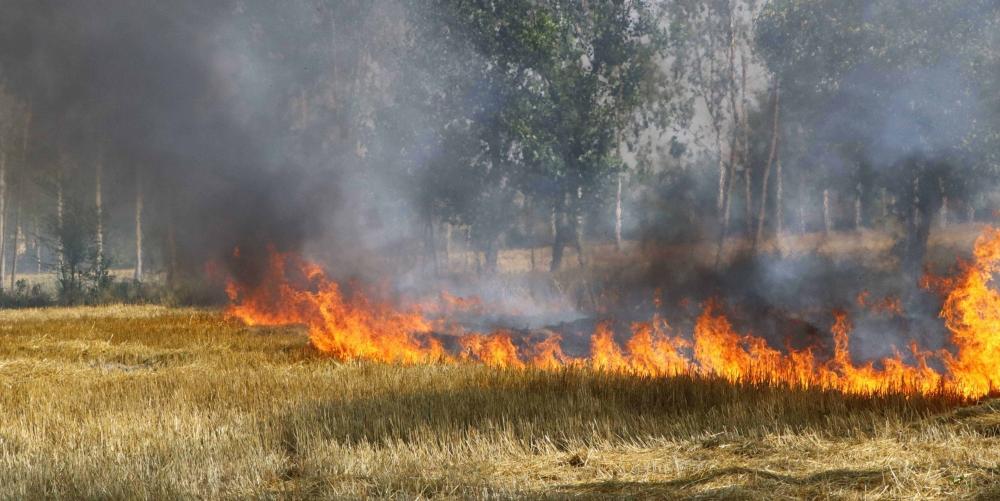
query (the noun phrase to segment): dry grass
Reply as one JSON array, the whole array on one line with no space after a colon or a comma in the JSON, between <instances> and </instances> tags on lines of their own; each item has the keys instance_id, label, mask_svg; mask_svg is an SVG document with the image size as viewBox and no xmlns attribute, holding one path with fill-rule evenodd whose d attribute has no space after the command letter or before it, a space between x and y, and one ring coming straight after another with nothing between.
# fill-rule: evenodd
<instances>
[{"instance_id":1,"label":"dry grass","mask_svg":"<svg viewBox=\"0 0 1000 501\"><path fill-rule=\"evenodd\" d=\"M581 497L892 498L980 496L986 499L1000 497L1000 403L954 410L941 401L892 397L873 399L681 379L642 380L576 371L559 373L497 371L473 366L396 367L370 364L342 364L315 354L297 329L249 329L204 310L143 307L0 312L0 496L6 498L119 498L484 497Z\"/></svg>"},{"instance_id":2,"label":"dry grass","mask_svg":"<svg viewBox=\"0 0 1000 501\"><path fill-rule=\"evenodd\" d=\"M873 267L883 267L896 238L888 231L864 229L860 231L839 231L828 234L818 232L803 234L787 232L779 239L773 237L761 243L764 252L780 250L786 256L809 254L832 257L843 260L849 259ZM642 259L662 259L680 258L706 265L714 263L716 248L714 241L667 245L653 244L641 249L636 241L626 241L620 253L612 243L594 243L585 247L585 257L591 261L590 267L620 267L624 263ZM933 227L929 242L931 260L952 263L956 251L968 251L983 228L982 224L953 224L946 227ZM547 271L551 262L551 246L532 249L503 249L498 254L498 269L504 273L524 273L533 271ZM443 269L457 273L475 271L476 254L459 250L449 255L447 263L442 262ZM731 259L750 247L751 242L741 234L727 238L724 249L724 258ZM566 270L578 270L580 266L575 248L566 247L562 266Z\"/></svg>"}]
</instances>

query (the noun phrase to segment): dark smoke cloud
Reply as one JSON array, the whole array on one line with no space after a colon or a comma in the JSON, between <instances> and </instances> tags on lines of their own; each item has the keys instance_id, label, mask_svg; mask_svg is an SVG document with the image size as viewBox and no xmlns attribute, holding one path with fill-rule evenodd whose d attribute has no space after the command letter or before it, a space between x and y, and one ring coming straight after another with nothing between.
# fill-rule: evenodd
<instances>
[{"instance_id":1,"label":"dark smoke cloud","mask_svg":"<svg viewBox=\"0 0 1000 501\"><path fill-rule=\"evenodd\" d=\"M67 1L51 0L2 0L0 8L0 79L11 93L30 103L34 114L32 168L43 170L61 164L64 169L90 171L101 147L113 173L108 183L130 185L137 169L142 175L155 208L150 217L173 220L178 248L185 263L193 266L224 255L238 245L250 252L271 244L283 249L297 249L337 198L334 170L312 155L301 155L290 138L287 109L297 68L311 77L316 70L310 61L295 61L302 51L296 39L284 40L284 45L264 47L252 9L302 11L294 5L248 5L235 1L172 0L168 2L124 0Z\"/></svg>"}]
</instances>

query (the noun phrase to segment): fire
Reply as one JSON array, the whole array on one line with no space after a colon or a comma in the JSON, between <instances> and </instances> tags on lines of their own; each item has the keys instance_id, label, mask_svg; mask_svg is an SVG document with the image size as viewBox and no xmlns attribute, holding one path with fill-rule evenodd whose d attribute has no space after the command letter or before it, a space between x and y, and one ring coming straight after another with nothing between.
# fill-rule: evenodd
<instances>
[{"instance_id":1,"label":"fire","mask_svg":"<svg viewBox=\"0 0 1000 501\"><path fill-rule=\"evenodd\" d=\"M611 322L599 322L590 338L590 356L577 359L564 354L561 336L553 335L532 343L510 332L470 333L430 318L418 308L402 310L385 301L373 301L360 292L347 294L316 265L294 255L272 252L268 269L255 288L231 282L226 286L231 302L228 314L250 325L300 324L306 326L311 342L317 349L342 360L366 360L401 364L474 362L497 368L553 370L582 366L602 371L652 377L683 375L720 378L736 382L766 382L796 387L830 389L855 394L872 394L895 391L917 394L946 393L972 399L994 393L1000 384L1000 294L991 287L992 275L1000 269L1000 230L988 229L976 242L973 262L963 263L959 276L938 280L946 297L941 313L952 346L948 349L933 353L911 343L907 354L897 351L893 357L856 364L850 353L851 320L845 311L835 311L831 327L832 349L815 346L802 349L776 349L761 337L737 331L717 300L706 301L689 337L675 331L657 312L649 322L633 322L629 338L619 343ZM872 302L864 292L856 300L859 305L877 313L899 314L902 310L898 299L891 297ZM444 294L440 297L453 309L482 309L481 303Z\"/></svg>"},{"instance_id":2,"label":"fire","mask_svg":"<svg viewBox=\"0 0 1000 501\"><path fill-rule=\"evenodd\" d=\"M551 335L534 346L534 354L530 361L530 365L545 370L556 370L563 367L571 365L575 365L579 362L566 356L563 351L561 345L562 338L558 335Z\"/></svg>"},{"instance_id":3,"label":"fire","mask_svg":"<svg viewBox=\"0 0 1000 501\"><path fill-rule=\"evenodd\" d=\"M888 316L902 316L903 312L902 304L900 298L895 296L886 296L880 299L872 299L870 291L863 291L857 295L856 303L862 308L866 308L875 313L884 314Z\"/></svg>"},{"instance_id":4,"label":"fire","mask_svg":"<svg viewBox=\"0 0 1000 501\"><path fill-rule=\"evenodd\" d=\"M522 368L526 365L521 359L517 348L514 344L509 333L501 331L486 336L474 335L464 336L459 339L459 343L474 360L478 360L489 366L503 368L511 367L516 368Z\"/></svg>"},{"instance_id":5,"label":"fire","mask_svg":"<svg viewBox=\"0 0 1000 501\"><path fill-rule=\"evenodd\" d=\"M981 395L989 393L1000 386L1000 294L990 286L993 276L1000 268L1000 231L988 227L976 241L973 262L961 264L962 271L945 301L941 314L952 337L955 353L945 353L945 363L960 392L969 395Z\"/></svg>"},{"instance_id":6,"label":"fire","mask_svg":"<svg viewBox=\"0 0 1000 501\"><path fill-rule=\"evenodd\" d=\"M328 279L320 267L292 255L271 252L269 267L258 288L242 287L231 281L226 287L232 304L228 314L251 325L304 324L308 329L310 340L317 349L344 360L362 359L393 363L425 363L449 358L440 341L431 335L433 325L417 311L400 312L384 304L371 302L361 293L346 297L338 284Z\"/></svg>"},{"instance_id":7,"label":"fire","mask_svg":"<svg viewBox=\"0 0 1000 501\"><path fill-rule=\"evenodd\" d=\"M487 313L486 307L480 298L476 296L468 296L466 297L455 295L447 291L441 291L437 296L435 301L426 301L420 303L420 310L426 313L431 313L443 315L453 315L460 314L481 315Z\"/></svg>"}]
</instances>

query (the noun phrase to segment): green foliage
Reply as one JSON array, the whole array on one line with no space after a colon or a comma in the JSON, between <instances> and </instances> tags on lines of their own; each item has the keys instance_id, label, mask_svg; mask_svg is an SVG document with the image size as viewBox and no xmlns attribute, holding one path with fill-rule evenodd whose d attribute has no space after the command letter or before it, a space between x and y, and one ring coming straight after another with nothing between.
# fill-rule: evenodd
<instances>
[{"instance_id":1,"label":"green foliage","mask_svg":"<svg viewBox=\"0 0 1000 501\"><path fill-rule=\"evenodd\" d=\"M670 46L659 5L649 2L512 1L499 4L465 0L439 0L431 2L410 2L416 34L408 62L396 85L409 106L418 106L421 120L409 125L422 132L397 134L415 142L390 153L399 162L416 157L421 164L407 171L408 177L418 183L423 217L470 225L477 245L486 250L493 249L515 221L517 193L544 200L560 211L579 213L598 200L609 179L624 166L616 150L624 140L637 141L642 131L666 124L676 116L666 112L672 94L666 91L672 82L661 64ZM426 151L428 156L416 155L414 149Z\"/></svg>"},{"instance_id":2,"label":"green foliage","mask_svg":"<svg viewBox=\"0 0 1000 501\"><path fill-rule=\"evenodd\" d=\"M54 219L50 224L55 240L60 258L57 270L57 294L59 303L64 305L91 304L107 298L108 292L114 281L110 273L110 258L98 251L96 238L97 218L96 211L75 197L68 197L66 206L61 218Z\"/></svg>"}]
</instances>

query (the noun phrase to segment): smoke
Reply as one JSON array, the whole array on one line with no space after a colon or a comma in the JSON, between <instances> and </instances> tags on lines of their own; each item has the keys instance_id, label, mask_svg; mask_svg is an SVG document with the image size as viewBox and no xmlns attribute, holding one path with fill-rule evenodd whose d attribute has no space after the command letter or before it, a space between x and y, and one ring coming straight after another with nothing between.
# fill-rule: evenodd
<instances>
[{"instance_id":1,"label":"smoke","mask_svg":"<svg viewBox=\"0 0 1000 501\"><path fill-rule=\"evenodd\" d=\"M171 225L180 259L193 267L239 248L252 253L269 244L285 250L298 249L338 198L336 169L317 160L318 152L304 152L292 143L288 104L297 80L308 82L311 66L307 59L296 59L302 49L294 39L283 45L264 40L254 17L243 2L97 0L93 2L3 0L0 24L0 70L4 87L30 105L32 116L30 165L36 178L74 180L89 179L99 158L107 164L106 182L112 190L128 192L138 174L142 178L150 207L151 228ZM286 16L306 6L301 2L281 4ZM253 7L263 11L270 7L260 4Z\"/></svg>"},{"instance_id":2,"label":"smoke","mask_svg":"<svg viewBox=\"0 0 1000 501\"><path fill-rule=\"evenodd\" d=\"M398 3L358 1L142 0L0 0L0 84L32 108L30 165L38 179L62 179L73 189L90 182L96 163L102 159L118 211L125 210L137 177L147 194L149 227L160 244L175 242L182 267L191 270L240 250L238 275L253 283L270 246L282 251L303 251L330 266L333 276L393 277L395 289L416 294L428 289L483 297L505 316L520 316L530 327L576 319L576 305L595 301L601 290L585 280L575 306L550 284L507 284L497 279L428 281L426 274L428 221L441 220L441 204L457 207L489 232L512 234L514 205L505 180L481 175L488 187L462 184L486 153L448 135L487 121L510 104L493 82L464 80L470 67L489 68L492 63L469 47L412 61L402 47L412 41L420 21ZM873 63L858 65L824 93L800 95L787 103L785 162L788 193L799 176L812 188L834 186L845 199L853 194L853 177L862 164L888 177L910 156L958 158L953 150L976 132L975 124L986 121L979 106L985 99L967 70L964 48L957 40L934 59L892 68ZM685 260L653 255L650 274L631 284L622 276L606 279L633 287L648 300L659 286L673 300L722 294L743 305L750 324L763 326L764 334L778 347L789 333L766 317L803 310L811 329L827 331L830 306L849 307L858 288L867 284L891 293L892 279L861 274L858 266L821 259L760 258L717 274L694 268L702 257L692 253ZM718 234L714 209L718 176L714 155L688 155L676 139L655 149L663 158L646 159L656 181L625 184L643 195L625 193L625 234L684 240L708 239ZM928 329L908 325L858 322L859 350L874 356ZM755 96L765 72L760 60L750 67L749 102L756 122L767 123L767 95ZM817 196L784 195L786 219L802 211L818 220ZM898 23L899 10L873 4L858 16L875 25ZM977 11L959 11L940 24L977 22ZM751 139L759 150L769 144L770 126L760 125ZM456 188L440 200L427 201L426 190L447 184ZM612 211L599 206L591 220L613 227ZM550 178L534 187L540 198L559 192ZM733 203L733 224L751 225L736 199ZM630 295L621 310L640 301ZM891 343L876 333L892 332ZM541 200L535 212L550 208ZM698 156L704 165L687 165Z\"/></svg>"}]
</instances>

